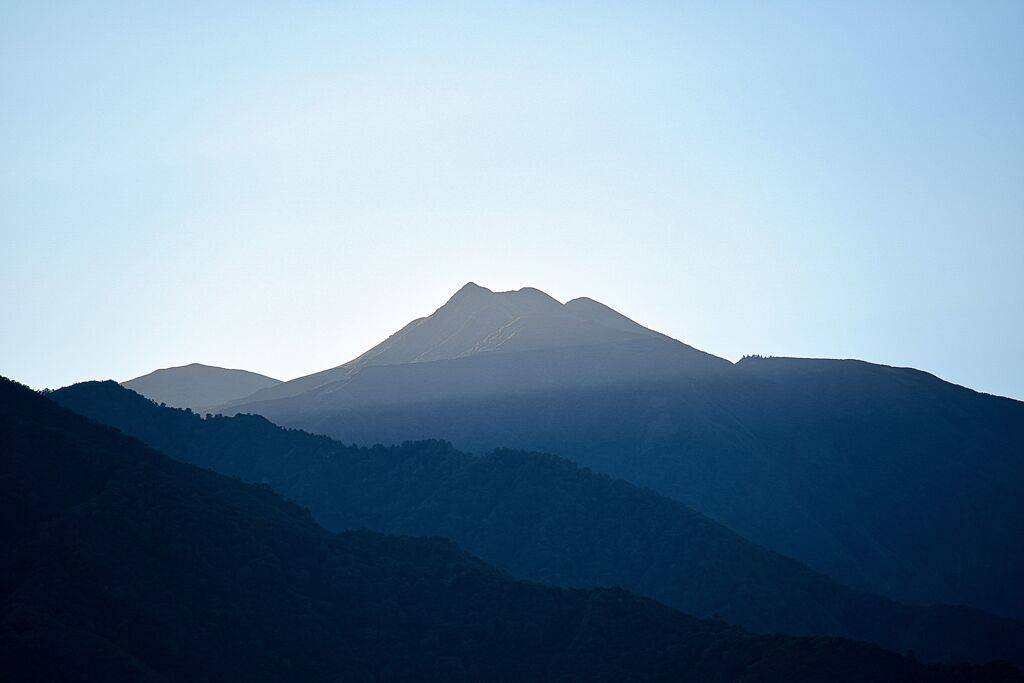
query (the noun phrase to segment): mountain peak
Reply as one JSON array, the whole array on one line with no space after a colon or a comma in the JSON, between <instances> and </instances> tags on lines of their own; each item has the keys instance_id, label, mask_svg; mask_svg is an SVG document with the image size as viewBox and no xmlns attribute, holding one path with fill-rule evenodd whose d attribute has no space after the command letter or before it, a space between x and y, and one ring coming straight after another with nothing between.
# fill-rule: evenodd
<instances>
[{"instance_id":1,"label":"mountain peak","mask_svg":"<svg viewBox=\"0 0 1024 683\"><path fill-rule=\"evenodd\" d=\"M513 318L543 311L554 313L564 305L541 290L531 287L524 287L517 290L495 291L472 282L468 282L453 295L437 313L460 315L479 312L487 309L502 310L505 315Z\"/></svg>"},{"instance_id":2,"label":"mountain peak","mask_svg":"<svg viewBox=\"0 0 1024 683\"><path fill-rule=\"evenodd\" d=\"M154 401L175 407L200 410L245 397L257 391L279 384L279 380L248 371L223 368L196 363L181 366L163 368L121 383L126 387Z\"/></svg>"},{"instance_id":3,"label":"mountain peak","mask_svg":"<svg viewBox=\"0 0 1024 683\"><path fill-rule=\"evenodd\" d=\"M504 293L517 295L521 298L545 303L547 304L554 303L562 306L561 302L543 291L533 287L524 287L512 292L508 292Z\"/></svg>"},{"instance_id":4,"label":"mountain peak","mask_svg":"<svg viewBox=\"0 0 1024 683\"><path fill-rule=\"evenodd\" d=\"M588 297L581 297L568 301L564 307L581 320L586 320L614 329L648 335L656 335L659 334L643 326L608 306Z\"/></svg>"},{"instance_id":5,"label":"mountain peak","mask_svg":"<svg viewBox=\"0 0 1024 683\"><path fill-rule=\"evenodd\" d=\"M388 366L463 358L476 355L611 345L639 341L669 342L673 353L682 348L696 365L729 363L693 349L642 326L607 306L588 298L579 298L565 304L539 289L529 286L507 291L493 291L474 282L467 282L443 305L428 316L414 320L379 344L345 364L259 391L245 399L220 407L235 409L262 402L298 396L331 384L347 381L362 369L371 366Z\"/></svg>"},{"instance_id":6,"label":"mountain peak","mask_svg":"<svg viewBox=\"0 0 1024 683\"><path fill-rule=\"evenodd\" d=\"M461 287L451 298L451 300L468 297L479 297L494 294L493 290L481 286L471 281Z\"/></svg>"}]
</instances>

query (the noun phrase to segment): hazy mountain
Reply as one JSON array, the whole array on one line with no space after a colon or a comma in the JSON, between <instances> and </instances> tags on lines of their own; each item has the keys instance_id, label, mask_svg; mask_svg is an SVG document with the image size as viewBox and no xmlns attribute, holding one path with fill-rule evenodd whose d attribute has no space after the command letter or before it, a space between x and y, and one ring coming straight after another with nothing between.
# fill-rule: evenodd
<instances>
[{"instance_id":1,"label":"hazy mountain","mask_svg":"<svg viewBox=\"0 0 1024 683\"><path fill-rule=\"evenodd\" d=\"M380 531L447 536L481 558L522 578L571 587L618 585L698 616L718 616L756 631L842 636L872 641L901 652L912 650L924 661L985 661L998 658L1024 660L1024 625L965 608L904 606L879 597L849 590L795 562L755 545L678 502L590 472L553 456L501 451L479 458L460 453L442 441L407 443L399 447L360 449L302 432L285 430L256 415L204 420L188 412L161 407L113 383L89 382L62 389L49 395L67 407L115 427L176 458L246 480L267 483L284 496L309 507L318 521L333 530L368 528Z\"/></svg>"},{"instance_id":2,"label":"hazy mountain","mask_svg":"<svg viewBox=\"0 0 1024 683\"><path fill-rule=\"evenodd\" d=\"M653 333L633 338L491 353L469 353L453 359L406 362L395 356L389 364L358 368L343 379L289 398L250 402L230 410L259 413L276 422L362 444L399 443L408 439L445 438L472 452L507 447L552 452L679 500L758 543L802 561L848 585L912 603L967 604L1010 616L1024 617L1024 470L1024 403L970 391L915 370L850 361L751 358L733 365ZM598 305L564 305L573 317L614 329L609 320L626 320ZM451 328L477 320L472 315L452 315ZM473 300L502 296L472 290ZM542 327L549 320L537 315L530 322Z\"/></svg>"},{"instance_id":3,"label":"hazy mountain","mask_svg":"<svg viewBox=\"0 0 1024 683\"><path fill-rule=\"evenodd\" d=\"M355 359L340 366L263 389L239 401L226 401L222 408L246 412L253 403L294 396L350 378L365 367L425 362L497 353L504 354L527 350L587 347L627 344L641 354L646 352L671 353L677 365L692 371L713 369L728 366L728 362L692 348L642 326L598 302L583 297L563 304L537 289L527 287L516 291L496 292L469 282L430 316L413 321L381 343Z\"/></svg>"},{"instance_id":4,"label":"hazy mountain","mask_svg":"<svg viewBox=\"0 0 1024 683\"><path fill-rule=\"evenodd\" d=\"M69 412L24 387L0 379L0 494L0 531L5 550L0 560L0 661L11 680L567 680L818 681L1021 680L1007 667L965 668L928 667L870 645L840 640L754 636L719 622L700 621L620 590L563 590L515 582L442 540L385 537L367 532L332 535L314 524L305 511L276 497L270 491L172 461L128 437Z\"/></svg>"},{"instance_id":5,"label":"hazy mountain","mask_svg":"<svg viewBox=\"0 0 1024 683\"><path fill-rule=\"evenodd\" d=\"M247 396L259 390L281 384L279 380L243 370L221 368L194 363L184 366L161 369L122 383L126 387L160 403L175 407L202 410Z\"/></svg>"}]
</instances>

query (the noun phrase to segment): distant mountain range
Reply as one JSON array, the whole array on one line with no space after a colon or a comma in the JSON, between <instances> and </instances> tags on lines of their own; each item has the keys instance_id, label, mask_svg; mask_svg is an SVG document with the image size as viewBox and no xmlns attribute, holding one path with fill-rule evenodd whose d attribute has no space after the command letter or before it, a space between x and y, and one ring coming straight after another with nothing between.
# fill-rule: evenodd
<instances>
[{"instance_id":1,"label":"distant mountain range","mask_svg":"<svg viewBox=\"0 0 1024 683\"><path fill-rule=\"evenodd\" d=\"M123 382L124 386L153 400L177 408L188 408L199 411L221 405L230 401L246 397L260 390L280 384L279 380L243 370L228 369L193 363L185 366L160 369L145 375Z\"/></svg>"},{"instance_id":2,"label":"distant mountain range","mask_svg":"<svg viewBox=\"0 0 1024 683\"><path fill-rule=\"evenodd\" d=\"M516 582L442 540L385 537L365 531L333 535L316 526L306 512L266 490L171 460L133 439L62 408L25 387L0 378L0 541L0 655L4 677L13 680L447 680L900 681L1012 681L1021 677L1007 666L967 667L926 666L871 645L835 639L752 635L720 622L699 620L617 589L566 590Z\"/></svg>"},{"instance_id":3,"label":"distant mountain range","mask_svg":"<svg viewBox=\"0 0 1024 683\"><path fill-rule=\"evenodd\" d=\"M284 430L257 416L205 419L189 412L162 407L112 382L89 382L49 393L50 398L88 417L110 425L175 458L245 480L266 483L287 498L309 507L319 522L333 531L367 528L379 531L451 538L481 558L521 578L568 587L621 586L697 616L715 616L760 632L851 637L874 642L899 652L913 651L923 661L986 661L1005 658L1024 664L1024 624L961 607L912 607L847 589L791 560L757 546L680 503L585 470L554 456L505 451L474 458L436 440L363 450L299 431Z\"/></svg>"},{"instance_id":4,"label":"distant mountain range","mask_svg":"<svg viewBox=\"0 0 1024 683\"><path fill-rule=\"evenodd\" d=\"M653 489L715 519L750 540L797 559L849 586L911 603L965 604L1019 618L1024 617L1024 464L1024 403L972 392L919 371L851 361L751 357L734 364L656 333L589 298L562 304L534 288L495 293L470 282L431 316L414 321L363 355L339 367L258 390L246 398L226 402L217 409L225 414L258 413L275 422L365 445L431 438L450 439L458 448L482 452L507 447L555 453L598 471Z\"/></svg>"}]
</instances>

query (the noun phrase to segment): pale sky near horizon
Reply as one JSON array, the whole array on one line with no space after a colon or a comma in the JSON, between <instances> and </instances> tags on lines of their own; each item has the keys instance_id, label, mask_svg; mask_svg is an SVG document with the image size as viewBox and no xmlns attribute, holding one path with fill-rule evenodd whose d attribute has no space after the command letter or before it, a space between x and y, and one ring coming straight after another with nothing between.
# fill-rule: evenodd
<instances>
[{"instance_id":1,"label":"pale sky near horizon","mask_svg":"<svg viewBox=\"0 0 1024 683\"><path fill-rule=\"evenodd\" d=\"M1024 2L395 3L270 2L204 3L0 2L0 373L40 389L95 378L127 379L161 367L202 362L289 379L348 361L414 318L429 314L468 280L499 291L534 285L561 300L588 295L659 331L732 361L745 354L856 358L918 368L981 391L1024 399Z\"/></svg>"}]
</instances>

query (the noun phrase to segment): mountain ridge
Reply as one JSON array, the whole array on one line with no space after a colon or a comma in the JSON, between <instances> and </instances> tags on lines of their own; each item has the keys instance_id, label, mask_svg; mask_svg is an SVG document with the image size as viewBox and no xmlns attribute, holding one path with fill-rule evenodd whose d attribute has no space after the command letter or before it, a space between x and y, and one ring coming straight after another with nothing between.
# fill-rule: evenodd
<instances>
[{"instance_id":1,"label":"mountain ridge","mask_svg":"<svg viewBox=\"0 0 1024 683\"><path fill-rule=\"evenodd\" d=\"M112 429L79 416L25 387L0 378L0 431L6 438L0 457L0 532L9 551L0 556L0 655L7 675L22 680L171 680L175 679L318 680L566 680L782 681L1016 681L1021 673L1006 665L928 666L870 645L834 639L755 636L716 621L701 621L617 589L564 590L513 581L446 541L385 536L364 531L333 535L315 525L306 511L262 488L177 462Z\"/></svg>"},{"instance_id":2,"label":"mountain ridge","mask_svg":"<svg viewBox=\"0 0 1024 683\"><path fill-rule=\"evenodd\" d=\"M852 637L872 641L902 652L912 648L923 661L1006 658L1024 650L1024 625L955 607L914 608L846 589L792 560L756 546L678 502L590 472L556 456L506 451L469 456L441 442L408 443L397 447L352 448L326 438L283 429L256 415L208 419L155 405L130 391L107 383L83 383L51 393L53 400L121 430L176 458L246 480L268 483L284 496L310 507L319 522L334 531L364 527L380 531L451 537L479 557L522 578L565 586L618 585L704 618L716 614L755 631Z\"/></svg>"},{"instance_id":3,"label":"mountain ridge","mask_svg":"<svg viewBox=\"0 0 1024 683\"><path fill-rule=\"evenodd\" d=\"M344 379L323 383L296 396L257 401L257 395L223 409L224 413L257 412L280 424L366 445L429 438L446 438L463 450L485 452L498 447L553 452L592 469L644 486L680 501L758 543L795 558L855 588L912 603L961 603L1024 619L1024 591L1011 579L1024 571L1024 510L1014 501L1024 495L1024 403L956 386L922 371L849 360L750 357L733 364L641 327L602 305L581 299L562 305L584 318L597 317L604 330L624 325L626 336L604 337L604 343L482 350L452 358L426 360L414 337L398 334L414 361L348 366ZM455 295L457 306L436 311L433 319L477 320L466 313L489 302L520 304L516 291L506 298L474 285ZM546 337L529 326L549 326L544 314L518 318L495 342L522 329L534 339L560 338L556 330ZM430 317L411 322L403 331L423 326ZM536 306L554 306L542 297Z\"/></svg>"}]
</instances>

